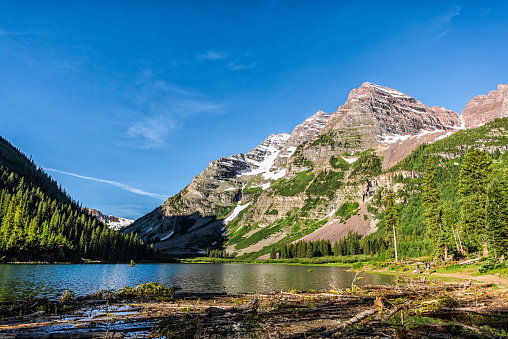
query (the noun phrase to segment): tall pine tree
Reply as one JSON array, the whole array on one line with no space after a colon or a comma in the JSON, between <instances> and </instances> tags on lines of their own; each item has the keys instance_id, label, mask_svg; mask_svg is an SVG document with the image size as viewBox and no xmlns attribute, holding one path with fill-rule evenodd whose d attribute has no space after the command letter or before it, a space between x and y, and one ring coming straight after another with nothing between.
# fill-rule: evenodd
<instances>
[{"instance_id":1,"label":"tall pine tree","mask_svg":"<svg viewBox=\"0 0 508 339\"><path fill-rule=\"evenodd\" d=\"M492 252L498 257L504 255L508 255L508 172L504 171L503 175L493 178L487 189L488 196L486 208L487 212L487 220L486 225L489 247Z\"/></svg>"},{"instance_id":2,"label":"tall pine tree","mask_svg":"<svg viewBox=\"0 0 508 339\"><path fill-rule=\"evenodd\" d=\"M487 198L487 187L492 171L492 162L488 155L483 151L474 148L470 148L466 155L460 171L459 180L459 191L461 208L460 221L466 244L470 249L478 249L482 248L484 257L488 255L487 218L487 212L486 208Z\"/></svg>"},{"instance_id":3,"label":"tall pine tree","mask_svg":"<svg viewBox=\"0 0 508 339\"><path fill-rule=\"evenodd\" d=\"M395 201L395 193L389 190L386 198L385 221L385 229L388 240L393 237L393 243L392 243L395 253L395 261L398 262L397 236L397 232L400 225L399 216L399 211Z\"/></svg>"}]
</instances>

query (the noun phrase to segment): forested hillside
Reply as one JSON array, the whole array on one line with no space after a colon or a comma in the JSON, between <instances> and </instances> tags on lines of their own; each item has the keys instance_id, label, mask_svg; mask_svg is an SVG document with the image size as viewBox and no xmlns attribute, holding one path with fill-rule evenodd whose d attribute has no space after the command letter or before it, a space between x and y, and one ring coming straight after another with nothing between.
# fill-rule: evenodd
<instances>
[{"instance_id":1,"label":"forested hillside","mask_svg":"<svg viewBox=\"0 0 508 339\"><path fill-rule=\"evenodd\" d=\"M79 262L83 258L95 260L114 261L135 260L148 257L153 253L133 234L125 235L110 229L91 216L60 188L57 183L30 159L3 138L0 138L0 261L68 261Z\"/></svg>"}]
</instances>

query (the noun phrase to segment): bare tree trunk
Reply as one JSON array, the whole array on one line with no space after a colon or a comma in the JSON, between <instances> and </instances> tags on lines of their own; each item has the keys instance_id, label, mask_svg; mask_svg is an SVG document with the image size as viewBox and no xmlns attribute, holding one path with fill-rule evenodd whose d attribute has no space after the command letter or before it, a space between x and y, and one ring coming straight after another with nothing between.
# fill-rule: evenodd
<instances>
[{"instance_id":1,"label":"bare tree trunk","mask_svg":"<svg viewBox=\"0 0 508 339\"><path fill-rule=\"evenodd\" d=\"M454 239L456 246L457 250L460 251L461 251L461 250L458 243L457 238L457 236L455 234L455 230L453 226L454 225L451 225L452 231L453 237L454 235Z\"/></svg>"},{"instance_id":2,"label":"bare tree trunk","mask_svg":"<svg viewBox=\"0 0 508 339\"><path fill-rule=\"evenodd\" d=\"M398 264L398 258L397 243L396 238L395 225L393 225L393 230L394 242L395 256L395 260Z\"/></svg>"},{"instance_id":3,"label":"bare tree trunk","mask_svg":"<svg viewBox=\"0 0 508 339\"><path fill-rule=\"evenodd\" d=\"M458 228L457 230L457 234L459 242L461 255L462 254L464 254L464 250L462 244L460 236L460 232Z\"/></svg>"},{"instance_id":4,"label":"bare tree trunk","mask_svg":"<svg viewBox=\"0 0 508 339\"><path fill-rule=\"evenodd\" d=\"M483 257L487 257L489 253L488 249L488 245L485 239L481 240L483 241Z\"/></svg>"}]
</instances>

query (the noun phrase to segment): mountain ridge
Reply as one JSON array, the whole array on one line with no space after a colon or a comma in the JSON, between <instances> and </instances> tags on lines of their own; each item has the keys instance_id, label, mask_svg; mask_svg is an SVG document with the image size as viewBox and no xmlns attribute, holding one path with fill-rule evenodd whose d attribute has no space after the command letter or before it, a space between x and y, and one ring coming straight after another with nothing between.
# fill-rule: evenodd
<instances>
[{"instance_id":1,"label":"mountain ridge","mask_svg":"<svg viewBox=\"0 0 508 339\"><path fill-rule=\"evenodd\" d=\"M154 247L169 253L199 253L206 249L221 247L239 255L258 251L261 243L264 248L284 239L309 237L311 233L327 225L335 224L345 230L359 228L335 214L343 204L358 203L359 222L367 234L376 229L376 224L366 207L366 199L371 199L378 187L401 188L393 183L393 175L411 176L410 172L382 175L381 172L395 165L422 144L439 140L465 128L466 123L462 116L448 109L436 106L430 107L399 91L369 83L363 83L360 87L351 91L346 102L331 114L319 111L294 128L291 134L280 138L272 145L273 134L246 155L234 155L214 161L183 190L125 229L124 232L137 232L145 241L154 243ZM253 170L253 163L262 163L270 157L270 163ZM295 218L292 225L282 226L283 220ZM272 152L264 151L272 146Z\"/></svg>"}]
</instances>

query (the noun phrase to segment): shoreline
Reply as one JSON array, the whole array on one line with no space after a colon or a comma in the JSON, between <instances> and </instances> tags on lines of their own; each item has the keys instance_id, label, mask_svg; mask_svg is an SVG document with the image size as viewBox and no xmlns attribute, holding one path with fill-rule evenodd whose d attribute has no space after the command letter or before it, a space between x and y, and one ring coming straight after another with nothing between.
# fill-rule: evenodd
<instances>
[{"instance_id":1,"label":"shoreline","mask_svg":"<svg viewBox=\"0 0 508 339\"><path fill-rule=\"evenodd\" d=\"M508 332L508 294L500 295L491 287L469 284L447 283L402 277L398 284L357 287L347 291L336 290L313 292L284 291L266 294L257 293L234 295L191 295L162 287L155 283L149 283L140 288L124 288L116 292L100 291L91 295L52 302L40 299L34 299L0 304L0 337L21 336L25 338L53 337L84 338L118 337L233 338L297 338L318 337L324 338L360 336L364 338L424 337L454 338L469 335L481 338L501 337Z\"/></svg>"}]
</instances>

